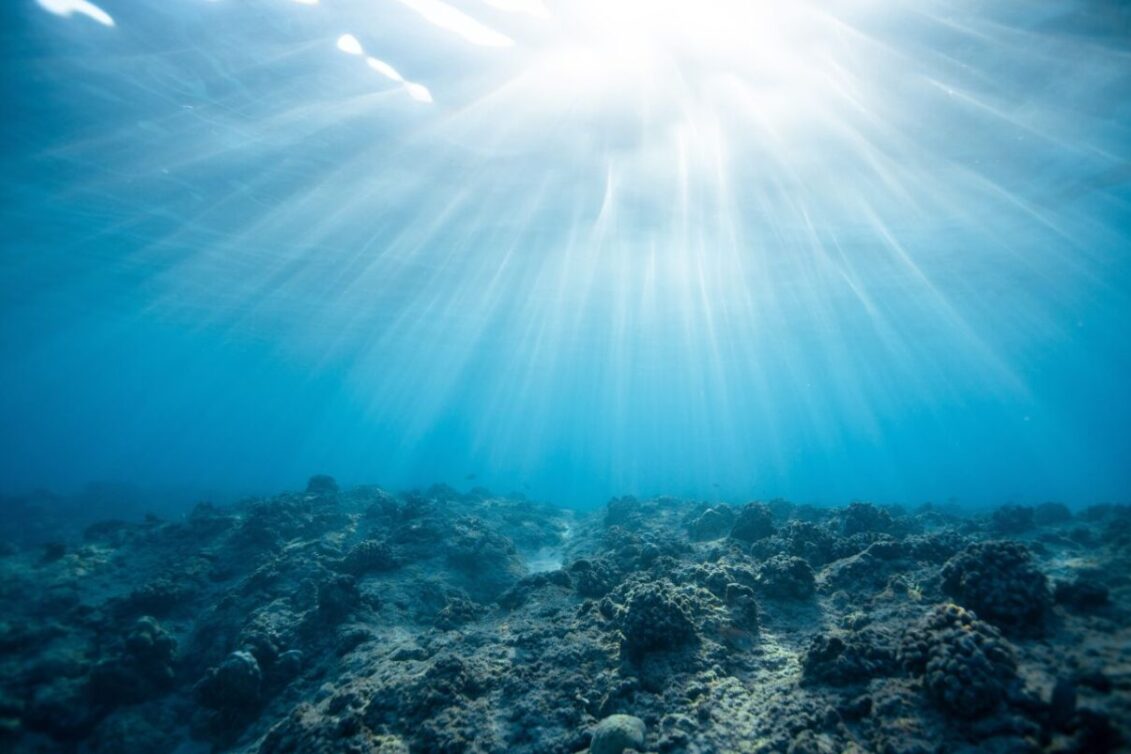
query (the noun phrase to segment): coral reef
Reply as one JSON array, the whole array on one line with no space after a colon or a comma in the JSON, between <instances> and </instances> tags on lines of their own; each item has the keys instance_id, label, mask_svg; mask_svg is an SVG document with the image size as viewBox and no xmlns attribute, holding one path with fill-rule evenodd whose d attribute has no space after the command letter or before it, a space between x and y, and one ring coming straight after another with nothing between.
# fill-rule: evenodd
<instances>
[{"instance_id":1,"label":"coral reef","mask_svg":"<svg viewBox=\"0 0 1131 754\"><path fill-rule=\"evenodd\" d=\"M50 751L257 754L365 752L383 754L592 754L705 752L935 754L940 751L1105 752L1125 751L1131 727L1130 514L1114 505L1073 514L1054 505L969 515L933 507L910 510L860 503L828 510L777 500L740 506L665 498L617 498L595 511L566 510L477 488L464 493L443 485L397 494L374 487L341 488L328 477L314 477L304 490L222 506L199 504L180 520L90 521L67 531L29 523L36 537L12 536L0 548L0 747L16 754ZM19 513L33 518L52 498L43 496Z\"/></svg>"}]
</instances>

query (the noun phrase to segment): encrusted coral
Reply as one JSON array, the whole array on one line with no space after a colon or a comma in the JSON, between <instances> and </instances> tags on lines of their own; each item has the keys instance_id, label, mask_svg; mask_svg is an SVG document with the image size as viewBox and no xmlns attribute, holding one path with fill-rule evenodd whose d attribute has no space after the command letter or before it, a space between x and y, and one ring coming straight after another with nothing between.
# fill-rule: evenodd
<instances>
[{"instance_id":1,"label":"encrusted coral","mask_svg":"<svg viewBox=\"0 0 1131 754\"><path fill-rule=\"evenodd\" d=\"M967 545L988 536L988 512L967 516L928 508L910 513L864 505L843 510L775 503L749 506L734 538L740 507L699 501L625 500L594 511L564 511L479 490L464 493L442 485L401 496L366 487L326 494L294 492L217 508L202 506L186 520L109 524L65 540L65 555L47 564L30 546L0 556L0 748L18 754L50 750L90 752L204 750L250 754L568 753L626 745L666 753L701 751L849 752L1110 752L1125 738L1127 692L1117 675L1124 648L1111 634L1128 605L1120 569L1130 518L1112 506L1041 534L1031 557L1019 544ZM998 593L1043 594L1037 558L1057 569L1056 612L1066 628L1025 646L1023 675L1001 630L970 604L1011 604ZM598 720L636 715L649 726L646 737L598 736ZM956 604L931 608L944 588L954 593ZM1082 619L1067 612L1099 607L1105 598L1110 606ZM149 606L176 619L137 618ZM821 599L785 602L811 594L815 578Z\"/></svg>"},{"instance_id":2,"label":"encrusted coral","mask_svg":"<svg viewBox=\"0 0 1131 754\"><path fill-rule=\"evenodd\" d=\"M968 542L965 537L951 528L925 534L913 535L906 538L903 543L910 558L917 561L932 563L943 563L963 548Z\"/></svg>"},{"instance_id":3,"label":"encrusted coral","mask_svg":"<svg viewBox=\"0 0 1131 754\"><path fill-rule=\"evenodd\" d=\"M351 549L342 560L341 569L345 572L360 576L365 574L391 570L397 567L398 563L390 545L385 541L373 539L368 539L360 542Z\"/></svg>"},{"instance_id":4,"label":"encrusted coral","mask_svg":"<svg viewBox=\"0 0 1131 754\"><path fill-rule=\"evenodd\" d=\"M787 554L804 558L812 567L819 567L833 560L836 536L824 525L808 521L789 521L775 532L772 537L755 542L750 551L756 557L769 558L776 554Z\"/></svg>"},{"instance_id":5,"label":"encrusted coral","mask_svg":"<svg viewBox=\"0 0 1131 754\"><path fill-rule=\"evenodd\" d=\"M841 533L847 537L862 533L884 533L890 531L893 525L893 519L889 511L866 502L853 502L841 512L840 517Z\"/></svg>"},{"instance_id":6,"label":"encrusted coral","mask_svg":"<svg viewBox=\"0 0 1131 754\"><path fill-rule=\"evenodd\" d=\"M846 590L855 591L863 588L871 590L882 589L889 581L893 574L906 569L906 548L900 543L885 538L873 542L861 551L834 561L821 571L820 580L822 591Z\"/></svg>"},{"instance_id":7,"label":"encrusted coral","mask_svg":"<svg viewBox=\"0 0 1131 754\"><path fill-rule=\"evenodd\" d=\"M805 599L813 595L815 588L815 578L813 570L807 561L797 556L777 555L762 563L757 573L757 586L765 594L771 597L793 599Z\"/></svg>"},{"instance_id":8,"label":"encrusted coral","mask_svg":"<svg viewBox=\"0 0 1131 754\"><path fill-rule=\"evenodd\" d=\"M350 576L342 575L336 575L319 584L317 591L317 615L326 623L336 623L342 620L359 606L361 600L359 591L355 579Z\"/></svg>"},{"instance_id":9,"label":"encrusted coral","mask_svg":"<svg viewBox=\"0 0 1131 754\"><path fill-rule=\"evenodd\" d=\"M1109 604L1110 590L1092 575L1080 575L1070 581L1065 581L1057 583L1054 590L1054 599L1056 603L1078 611L1085 612L1101 608Z\"/></svg>"},{"instance_id":10,"label":"encrusted coral","mask_svg":"<svg viewBox=\"0 0 1131 754\"><path fill-rule=\"evenodd\" d=\"M610 499L606 505L605 526L626 525L641 513L641 505L637 499L631 496Z\"/></svg>"},{"instance_id":11,"label":"encrusted coral","mask_svg":"<svg viewBox=\"0 0 1131 754\"><path fill-rule=\"evenodd\" d=\"M573 583L569 573L563 570L555 570L546 572L536 573L521 579L498 598L497 603L508 609L514 609L524 604L534 595L543 590L553 593L559 590L566 590L572 587Z\"/></svg>"},{"instance_id":12,"label":"encrusted coral","mask_svg":"<svg viewBox=\"0 0 1131 754\"><path fill-rule=\"evenodd\" d=\"M342 752L364 751L368 754L410 754L408 745L401 737L394 735L377 735L366 732L364 748L349 739L356 725L356 718L349 714L336 718L329 718L309 703L301 703L283 720L274 726L265 737L257 754L338 754Z\"/></svg>"},{"instance_id":13,"label":"encrusted coral","mask_svg":"<svg viewBox=\"0 0 1131 754\"><path fill-rule=\"evenodd\" d=\"M110 707L126 704L135 704L168 688L174 680L173 662L177 646L177 640L163 628L152 617L146 616L139 619L124 637L119 651L97 663L92 669L89 682L89 693L102 706Z\"/></svg>"},{"instance_id":14,"label":"encrusted coral","mask_svg":"<svg viewBox=\"0 0 1131 754\"><path fill-rule=\"evenodd\" d=\"M946 562L941 571L943 591L963 606L976 612L979 616L1012 633L1040 633L1051 603L1046 576L1033 566L1030 552L1023 544L1011 541L973 543Z\"/></svg>"},{"instance_id":15,"label":"encrusted coral","mask_svg":"<svg viewBox=\"0 0 1131 754\"><path fill-rule=\"evenodd\" d=\"M914 674L922 674L926 691L933 701L947 712L962 717L977 717L992 711L1000 704L1010 687L1018 682L1016 661L1012 647L992 625L978 619L974 613L954 604L935 605L918 624L906 633L899 654L900 661L906 669Z\"/></svg>"},{"instance_id":16,"label":"encrusted coral","mask_svg":"<svg viewBox=\"0 0 1131 754\"><path fill-rule=\"evenodd\" d=\"M514 545L510 539L489 527L484 521L476 517L464 517L455 522L446 545L447 563L454 568L470 576L466 587L475 597L492 598L504 591L523 575L522 565Z\"/></svg>"},{"instance_id":17,"label":"encrusted coral","mask_svg":"<svg viewBox=\"0 0 1131 754\"><path fill-rule=\"evenodd\" d=\"M821 633L814 636L802 657L802 679L807 683L823 683L834 685L865 683L873 678L893 674L898 668L895 654L888 639L873 629L864 628L842 634Z\"/></svg>"},{"instance_id":18,"label":"encrusted coral","mask_svg":"<svg viewBox=\"0 0 1131 754\"><path fill-rule=\"evenodd\" d=\"M162 576L136 588L118 605L117 610L120 615L153 615L163 617L178 607L182 607L192 595L192 588L185 583Z\"/></svg>"},{"instance_id":19,"label":"encrusted coral","mask_svg":"<svg viewBox=\"0 0 1131 754\"><path fill-rule=\"evenodd\" d=\"M707 541L722 538L730 531L734 524L736 515L731 507L723 505L719 505L707 509L694 518L689 525L689 533L692 540L697 541Z\"/></svg>"},{"instance_id":20,"label":"encrusted coral","mask_svg":"<svg viewBox=\"0 0 1131 754\"><path fill-rule=\"evenodd\" d=\"M366 703L350 694L331 700L330 710L343 719L350 721L350 735L363 725L374 733L394 734L411 740L410 750L456 754L499 749L491 747L493 734L474 702L494 680L480 675L472 663L453 655L442 655L433 660L423 673L378 686ZM364 710L352 711L364 704Z\"/></svg>"},{"instance_id":21,"label":"encrusted coral","mask_svg":"<svg viewBox=\"0 0 1131 754\"><path fill-rule=\"evenodd\" d=\"M194 688L200 704L211 709L223 711L237 709L244 709L257 703L259 699L262 679L262 675L258 662L250 652L241 650L232 653L218 666L210 669Z\"/></svg>"},{"instance_id":22,"label":"encrusted coral","mask_svg":"<svg viewBox=\"0 0 1131 754\"><path fill-rule=\"evenodd\" d=\"M1032 515L1033 523L1040 526L1046 526L1066 523L1072 521L1072 514L1068 507L1062 503L1056 502L1045 502L1035 506Z\"/></svg>"},{"instance_id":23,"label":"encrusted coral","mask_svg":"<svg viewBox=\"0 0 1131 754\"><path fill-rule=\"evenodd\" d=\"M605 596L616 584L616 576L615 571L611 565L603 559L580 559L570 564L568 571L575 589L579 595L589 598L599 598Z\"/></svg>"},{"instance_id":24,"label":"encrusted coral","mask_svg":"<svg viewBox=\"0 0 1131 754\"><path fill-rule=\"evenodd\" d=\"M339 485L333 477L323 474L318 474L310 477L306 487L306 493L311 494L322 495L335 494L339 492Z\"/></svg>"},{"instance_id":25,"label":"encrusted coral","mask_svg":"<svg viewBox=\"0 0 1131 754\"><path fill-rule=\"evenodd\" d=\"M649 652L676 649L695 641L696 633L691 619L689 605L670 582L640 584L629 591L624 612L620 624L622 635L622 650L631 660L638 660Z\"/></svg>"},{"instance_id":26,"label":"encrusted coral","mask_svg":"<svg viewBox=\"0 0 1131 754\"><path fill-rule=\"evenodd\" d=\"M436 618L436 627L447 630L456 628L478 618L484 611L481 606L465 597L453 596L448 599Z\"/></svg>"},{"instance_id":27,"label":"encrusted coral","mask_svg":"<svg viewBox=\"0 0 1131 754\"><path fill-rule=\"evenodd\" d=\"M990 522L991 530L1000 535L1008 535L1022 533L1034 527L1034 510L1028 506L1014 505L1003 505L992 512Z\"/></svg>"},{"instance_id":28,"label":"encrusted coral","mask_svg":"<svg viewBox=\"0 0 1131 754\"><path fill-rule=\"evenodd\" d=\"M728 606L738 628L746 630L755 630L759 628L759 612L753 589L745 585L732 582L726 586L723 597L725 602Z\"/></svg>"},{"instance_id":29,"label":"encrusted coral","mask_svg":"<svg viewBox=\"0 0 1131 754\"><path fill-rule=\"evenodd\" d=\"M773 519L771 510L764 503L752 502L745 505L739 512L730 533L731 537L740 541L753 542L771 536L774 532Z\"/></svg>"}]
</instances>

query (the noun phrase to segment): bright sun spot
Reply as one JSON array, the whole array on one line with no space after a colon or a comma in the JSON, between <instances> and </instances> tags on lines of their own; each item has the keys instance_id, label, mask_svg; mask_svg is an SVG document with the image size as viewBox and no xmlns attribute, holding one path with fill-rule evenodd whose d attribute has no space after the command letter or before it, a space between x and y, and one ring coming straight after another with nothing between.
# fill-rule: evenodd
<instances>
[{"instance_id":1,"label":"bright sun spot","mask_svg":"<svg viewBox=\"0 0 1131 754\"><path fill-rule=\"evenodd\" d=\"M490 47L509 47L515 43L512 39L488 27L454 7L440 0L397 0L402 4L419 14L423 19L436 26L454 33L475 45Z\"/></svg>"},{"instance_id":2,"label":"bright sun spot","mask_svg":"<svg viewBox=\"0 0 1131 754\"><path fill-rule=\"evenodd\" d=\"M351 55L363 55L363 49L358 39L353 34L343 34L338 39L336 45L339 50Z\"/></svg>"},{"instance_id":3,"label":"bright sun spot","mask_svg":"<svg viewBox=\"0 0 1131 754\"><path fill-rule=\"evenodd\" d=\"M809 4L803 0L788 3L765 0L701 0L697 2L682 0L578 0L562 10L568 20L597 47L611 53L618 59L634 59L638 65L665 59L681 61L695 60L705 64L780 65L782 58L790 57L793 44L799 41Z\"/></svg>"},{"instance_id":4,"label":"bright sun spot","mask_svg":"<svg viewBox=\"0 0 1131 754\"><path fill-rule=\"evenodd\" d=\"M829 84L827 50L836 45L842 29L836 20L810 0L779 2L763 0L577 0L554 7L559 33L541 52L536 70L546 97L567 96L577 101L644 98L653 102L678 102L681 106L714 90L738 87L746 99L767 112L783 100L783 91L796 103L803 102L805 93L817 93Z\"/></svg>"},{"instance_id":5,"label":"bright sun spot","mask_svg":"<svg viewBox=\"0 0 1131 754\"><path fill-rule=\"evenodd\" d=\"M115 26L114 20L106 11L87 0L37 0L40 7L53 14L66 17L76 14L85 16L105 26L111 27Z\"/></svg>"},{"instance_id":6,"label":"bright sun spot","mask_svg":"<svg viewBox=\"0 0 1131 754\"><path fill-rule=\"evenodd\" d=\"M515 13L521 13L544 19L551 17L551 13L542 0L484 0L488 5L499 10Z\"/></svg>"}]
</instances>

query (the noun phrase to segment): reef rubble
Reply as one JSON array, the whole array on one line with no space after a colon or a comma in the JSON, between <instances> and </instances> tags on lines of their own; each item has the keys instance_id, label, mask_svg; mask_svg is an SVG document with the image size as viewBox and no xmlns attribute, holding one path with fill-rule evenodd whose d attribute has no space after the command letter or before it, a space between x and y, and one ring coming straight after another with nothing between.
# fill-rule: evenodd
<instances>
[{"instance_id":1,"label":"reef rubble","mask_svg":"<svg viewBox=\"0 0 1131 754\"><path fill-rule=\"evenodd\" d=\"M477 489L462 493L444 485L397 495L376 487L343 488L321 474L303 491L226 506L199 505L179 521L99 522L47 542L7 541L0 550L0 748L7 752L146 753L554 754L643 752L829 754L940 754L944 752L1127 752L1131 738L1131 507L1099 506L1074 512L1058 504L971 513L930 505L910 510L861 502L828 510L776 500L735 506L668 498L616 498L597 511L575 511Z\"/></svg>"}]
</instances>

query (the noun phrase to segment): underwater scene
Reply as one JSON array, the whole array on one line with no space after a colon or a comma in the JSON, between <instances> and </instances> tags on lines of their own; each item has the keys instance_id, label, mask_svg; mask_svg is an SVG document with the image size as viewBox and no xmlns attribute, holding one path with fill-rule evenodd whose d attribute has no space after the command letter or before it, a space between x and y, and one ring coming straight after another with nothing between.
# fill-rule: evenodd
<instances>
[{"instance_id":1,"label":"underwater scene","mask_svg":"<svg viewBox=\"0 0 1131 754\"><path fill-rule=\"evenodd\" d=\"M1124 0L5 0L0 22L0 752L46 754L1099 754L1131 751L1131 4Z\"/></svg>"}]
</instances>

